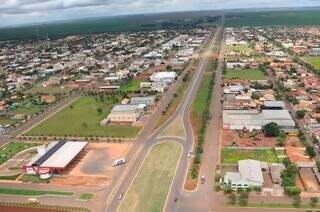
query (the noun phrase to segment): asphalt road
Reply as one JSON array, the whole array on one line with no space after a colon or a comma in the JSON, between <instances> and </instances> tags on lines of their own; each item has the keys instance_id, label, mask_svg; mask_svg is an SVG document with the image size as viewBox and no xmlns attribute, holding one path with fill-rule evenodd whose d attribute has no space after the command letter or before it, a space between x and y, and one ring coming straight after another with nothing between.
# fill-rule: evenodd
<instances>
[{"instance_id":1,"label":"asphalt road","mask_svg":"<svg viewBox=\"0 0 320 212\"><path fill-rule=\"evenodd\" d=\"M136 153L138 157L132 159L132 164L127 167L128 171L123 174L123 178L119 180L119 183L116 187L111 200L107 202L106 211L116 211L122 201L118 201L118 195L123 192L126 193L134 179L145 158L147 153L153 145L162 141L163 139L175 141L179 142L183 147L182 159L179 164L175 178L167 200L165 211L171 211L173 202L173 198L181 193L183 187L184 179L187 173L187 169L189 161L187 157L188 153L193 147L193 132L190 120L190 113L191 105L201 81L203 73L207 67L212 50L219 33L216 32L214 38L210 42L205 52L202 56L196 71L186 91L183 96L179 105L175 112L167 121L150 136L148 138L141 147L141 150ZM186 135L185 141L180 141L173 137L160 137L160 134L178 118L182 116Z\"/></svg>"}]
</instances>

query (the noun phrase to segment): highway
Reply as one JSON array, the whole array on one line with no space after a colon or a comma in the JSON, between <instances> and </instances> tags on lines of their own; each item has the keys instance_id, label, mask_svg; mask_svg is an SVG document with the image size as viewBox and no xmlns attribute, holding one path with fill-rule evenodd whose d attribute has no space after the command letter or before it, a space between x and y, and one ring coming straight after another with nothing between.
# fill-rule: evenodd
<instances>
[{"instance_id":1,"label":"highway","mask_svg":"<svg viewBox=\"0 0 320 212\"><path fill-rule=\"evenodd\" d=\"M165 211L171 211L174 197L178 196L181 194L189 162L188 156L188 152L192 150L193 146L193 132L190 120L190 111L194 97L201 82L203 74L209 63L213 48L218 38L219 32L223 28L219 27L210 43L200 59L196 72L195 72L187 89L183 96L179 105L174 114L159 128L151 135L147 139L141 147L136 153L136 157L131 158L131 164L127 164L127 170L124 170L123 176L119 181L110 199L107 199L106 211L116 211L122 201L118 201L118 195L123 192L126 193L134 179L145 158L147 153L153 145L158 143L165 139L179 142L183 147L182 159L178 165L177 173L173 182L172 188L168 196ZM161 137L161 133L173 123L181 116L183 117L183 123L186 135L186 137L183 142L175 137Z\"/></svg>"}]
</instances>

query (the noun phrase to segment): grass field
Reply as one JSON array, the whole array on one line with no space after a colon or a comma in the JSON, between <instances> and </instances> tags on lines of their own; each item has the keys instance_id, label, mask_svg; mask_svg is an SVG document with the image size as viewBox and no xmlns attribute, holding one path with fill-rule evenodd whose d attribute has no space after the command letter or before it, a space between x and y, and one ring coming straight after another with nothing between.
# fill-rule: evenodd
<instances>
[{"instance_id":1,"label":"grass field","mask_svg":"<svg viewBox=\"0 0 320 212\"><path fill-rule=\"evenodd\" d=\"M303 57L303 59L309 63L317 69L319 69L320 71L320 56L316 57L318 56L310 56L306 57Z\"/></svg>"},{"instance_id":2,"label":"grass field","mask_svg":"<svg viewBox=\"0 0 320 212\"><path fill-rule=\"evenodd\" d=\"M26 115L30 115L35 114L39 112L43 109L44 109L44 106L29 106L31 107L25 106L18 106L18 107L11 111L12 112L16 114L21 113L25 114Z\"/></svg>"},{"instance_id":3,"label":"grass field","mask_svg":"<svg viewBox=\"0 0 320 212\"><path fill-rule=\"evenodd\" d=\"M275 11L271 11L247 12L249 11L228 13L225 18L227 27L231 27L254 26L269 26L278 25L299 26L303 26L320 25L320 14L319 10L315 9L316 10L291 10Z\"/></svg>"},{"instance_id":4,"label":"grass field","mask_svg":"<svg viewBox=\"0 0 320 212\"><path fill-rule=\"evenodd\" d=\"M254 70L248 69L250 70L226 70L226 72L224 75L225 78L230 79L251 80L262 80L266 79L266 77L265 73L261 70Z\"/></svg>"},{"instance_id":5,"label":"grass field","mask_svg":"<svg viewBox=\"0 0 320 212\"><path fill-rule=\"evenodd\" d=\"M28 183L49 183L49 179L41 179L39 176L35 175L31 175L25 174L20 178L19 179L20 181Z\"/></svg>"},{"instance_id":6,"label":"grass field","mask_svg":"<svg viewBox=\"0 0 320 212\"><path fill-rule=\"evenodd\" d=\"M79 198L81 200L87 201L93 198L94 196L94 194L90 193L82 193Z\"/></svg>"},{"instance_id":7,"label":"grass field","mask_svg":"<svg viewBox=\"0 0 320 212\"><path fill-rule=\"evenodd\" d=\"M51 95L60 93L62 94L66 94L72 91L72 89L70 88L66 88L62 89L59 87L34 87L24 92L27 94L53 94Z\"/></svg>"},{"instance_id":8,"label":"grass field","mask_svg":"<svg viewBox=\"0 0 320 212\"><path fill-rule=\"evenodd\" d=\"M6 145L0 148L0 165L2 164L11 158L18 153L26 149L39 145L40 144L35 143L31 143L17 142L11 142Z\"/></svg>"},{"instance_id":9,"label":"grass field","mask_svg":"<svg viewBox=\"0 0 320 212\"><path fill-rule=\"evenodd\" d=\"M123 92L134 92L139 91L140 87L140 83L143 81L140 80L133 79L131 80L127 83L122 84L120 87L120 91Z\"/></svg>"},{"instance_id":10,"label":"grass field","mask_svg":"<svg viewBox=\"0 0 320 212\"><path fill-rule=\"evenodd\" d=\"M4 118L0 118L0 125L10 125L16 123L17 121L12 119Z\"/></svg>"},{"instance_id":11,"label":"grass field","mask_svg":"<svg viewBox=\"0 0 320 212\"><path fill-rule=\"evenodd\" d=\"M222 153L221 163L224 164L235 164L240 160L248 159L252 159L262 161L273 163L274 162L278 162L278 159L276 154L274 150L272 149L257 149L249 150L239 149L227 148L223 148Z\"/></svg>"},{"instance_id":12,"label":"grass field","mask_svg":"<svg viewBox=\"0 0 320 212\"><path fill-rule=\"evenodd\" d=\"M73 194L72 192L68 192L54 191L34 190L20 189L4 188L0 188L0 194L11 195L28 196L33 196L50 195L67 196L72 196Z\"/></svg>"},{"instance_id":13,"label":"grass field","mask_svg":"<svg viewBox=\"0 0 320 212\"><path fill-rule=\"evenodd\" d=\"M127 126L116 126L100 127L100 121L107 116L110 112L114 104L118 103L120 101L120 97L116 96L101 99L101 98L93 96L83 96L75 102L33 128L26 133L26 135L31 136L72 136L89 137L93 136L104 137L135 137L138 132L139 132L140 128ZM98 112L99 108L101 108L102 112Z\"/></svg>"},{"instance_id":14,"label":"grass field","mask_svg":"<svg viewBox=\"0 0 320 212\"><path fill-rule=\"evenodd\" d=\"M168 192L174 176L176 167L181 153L181 148L178 143L170 142L165 142L157 145L153 147L148 155L141 168L139 172L119 208L118 212L137 211L135 212L148 211L162 211L167 197Z\"/></svg>"},{"instance_id":15,"label":"grass field","mask_svg":"<svg viewBox=\"0 0 320 212\"><path fill-rule=\"evenodd\" d=\"M20 175L19 173L18 175L4 176L0 176L0 180L16 180Z\"/></svg>"},{"instance_id":16,"label":"grass field","mask_svg":"<svg viewBox=\"0 0 320 212\"><path fill-rule=\"evenodd\" d=\"M226 51L231 52L229 51L233 51L243 53L249 53L253 51L248 44L239 44L235 45L226 45Z\"/></svg>"}]
</instances>

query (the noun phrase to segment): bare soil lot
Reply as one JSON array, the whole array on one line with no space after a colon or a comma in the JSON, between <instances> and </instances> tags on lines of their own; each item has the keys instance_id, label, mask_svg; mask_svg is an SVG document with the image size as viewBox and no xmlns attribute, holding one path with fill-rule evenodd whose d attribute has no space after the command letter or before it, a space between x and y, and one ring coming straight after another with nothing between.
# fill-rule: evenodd
<instances>
[{"instance_id":1,"label":"bare soil lot","mask_svg":"<svg viewBox=\"0 0 320 212\"><path fill-rule=\"evenodd\" d=\"M60 177L56 177L50 180L51 184L86 186L103 186L107 185L111 180L115 170L112 166L113 161L126 155L132 145L129 143L90 143L87 147L85 151L73 162L65 173Z\"/></svg>"},{"instance_id":2,"label":"bare soil lot","mask_svg":"<svg viewBox=\"0 0 320 212\"><path fill-rule=\"evenodd\" d=\"M262 132L258 132L256 138L250 138L250 137L249 133L244 133L242 138L240 137L238 132L237 131L229 130L223 130L222 137L222 143L224 147L229 147L233 145L235 145L241 147L275 147L276 145L276 139L272 137L265 137Z\"/></svg>"},{"instance_id":3,"label":"bare soil lot","mask_svg":"<svg viewBox=\"0 0 320 212\"><path fill-rule=\"evenodd\" d=\"M306 191L311 192L318 192L320 188L316 178L311 168L300 168L299 171L300 177L303 185L306 190Z\"/></svg>"}]
</instances>

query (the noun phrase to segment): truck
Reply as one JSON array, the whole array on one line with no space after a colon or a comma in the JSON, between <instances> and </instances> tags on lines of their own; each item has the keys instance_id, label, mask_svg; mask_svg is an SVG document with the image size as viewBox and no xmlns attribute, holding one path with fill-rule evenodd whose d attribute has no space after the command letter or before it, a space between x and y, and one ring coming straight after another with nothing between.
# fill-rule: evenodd
<instances>
[{"instance_id":1,"label":"truck","mask_svg":"<svg viewBox=\"0 0 320 212\"><path fill-rule=\"evenodd\" d=\"M113 167L115 167L125 163L126 162L125 158L119 158L121 159L114 160L112 164Z\"/></svg>"}]
</instances>

